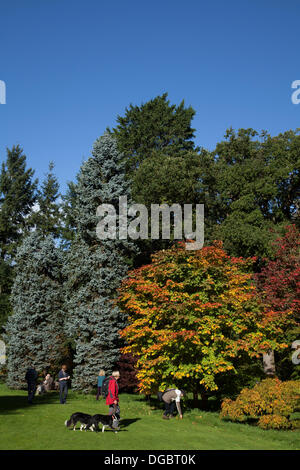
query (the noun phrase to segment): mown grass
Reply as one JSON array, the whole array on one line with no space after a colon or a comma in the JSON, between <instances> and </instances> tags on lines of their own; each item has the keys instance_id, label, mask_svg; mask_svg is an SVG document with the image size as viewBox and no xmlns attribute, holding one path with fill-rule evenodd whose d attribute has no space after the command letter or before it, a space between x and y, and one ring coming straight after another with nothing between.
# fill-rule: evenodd
<instances>
[{"instance_id":1,"label":"mown grass","mask_svg":"<svg viewBox=\"0 0 300 470\"><path fill-rule=\"evenodd\" d=\"M35 405L31 406L27 405L26 392L9 390L5 385L0 384L0 450L6 450L152 450L258 450L300 450L300 431L265 431L253 426L221 421L217 412L194 409L185 412L183 421L176 418L168 421L162 420L162 411L154 400L150 402L145 401L142 397L135 395L121 394L120 401L122 419L120 429L117 434L109 430L102 433L73 431L64 427L64 422L74 412L80 411L92 414L99 413L107 413L107 407L102 399L97 403L94 396L77 394L69 391L68 404L60 405L57 392L52 392L40 397L35 397Z\"/></svg>"}]
</instances>

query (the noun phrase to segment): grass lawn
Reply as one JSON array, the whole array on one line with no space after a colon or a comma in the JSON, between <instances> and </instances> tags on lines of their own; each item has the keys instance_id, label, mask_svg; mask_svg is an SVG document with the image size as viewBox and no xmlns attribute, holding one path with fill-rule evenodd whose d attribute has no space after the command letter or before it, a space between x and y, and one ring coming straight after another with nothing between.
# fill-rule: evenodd
<instances>
[{"instance_id":1,"label":"grass lawn","mask_svg":"<svg viewBox=\"0 0 300 470\"><path fill-rule=\"evenodd\" d=\"M207 412L197 409L185 412L183 421L176 418L168 421L162 419L162 411L139 396L133 395L121 394L120 399L121 415L122 419L120 430L117 434L108 429L104 433L86 432L74 431L64 427L64 422L75 411L85 412L90 414L107 413L107 407L102 399L97 403L94 396L85 396L69 391L68 403L60 406L57 392L52 392L40 397L35 397L35 405L31 406L27 405L26 392L9 390L5 385L0 384L0 450L6 450L111 450L257 450L300 450L300 431L265 431L253 426L220 421L217 412Z\"/></svg>"}]
</instances>

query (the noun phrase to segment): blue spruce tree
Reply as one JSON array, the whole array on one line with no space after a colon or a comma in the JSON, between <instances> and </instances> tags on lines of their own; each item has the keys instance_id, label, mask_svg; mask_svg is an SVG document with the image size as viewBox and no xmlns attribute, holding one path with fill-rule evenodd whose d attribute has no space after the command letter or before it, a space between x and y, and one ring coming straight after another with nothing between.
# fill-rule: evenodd
<instances>
[{"instance_id":1,"label":"blue spruce tree","mask_svg":"<svg viewBox=\"0 0 300 470\"><path fill-rule=\"evenodd\" d=\"M63 330L63 285L61 275L63 260L62 253L56 246L51 236L43 237L38 231L26 236L17 251L15 270L16 274L12 290L12 301L13 313L8 320L5 339L8 345L8 371L7 384L13 388L23 388L26 384L24 379L27 367L33 364L38 372L46 370L56 372L65 352L65 342Z\"/></svg>"},{"instance_id":2,"label":"blue spruce tree","mask_svg":"<svg viewBox=\"0 0 300 470\"><path fill-rule=\"evenodd\" d=\"M125 318L113 301L122 280L126 275L128 267L128 261L136 250L135 245L127 240L114 239L98 240L96 232L96 228L99 218L96 214L97 208L101 203L112 204L118 214L119 196L127 196L128 203L131 203L129 182L125 178L125 165L117 148L116 140L108 134L104 134L94 144L92 155L82 166L78 175L77 179L73 218L76 226L76 237L73 241L67 257L64 271L66 298L66 331L68 336L73 339L75 350L72 388L86 392L91 391L95 384L99 369L103 368L110 372L120 355L120 347L119 330L125 326ZM115 224L119 225L118 216Z\"/></svg>"}]
</instances>

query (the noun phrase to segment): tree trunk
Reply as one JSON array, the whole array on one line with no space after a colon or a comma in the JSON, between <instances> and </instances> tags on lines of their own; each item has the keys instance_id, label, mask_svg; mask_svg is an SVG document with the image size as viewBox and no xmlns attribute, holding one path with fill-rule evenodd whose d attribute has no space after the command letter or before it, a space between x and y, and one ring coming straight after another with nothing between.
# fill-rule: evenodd
<instances>
[{"instance_id":1,"label":"tree trunk","mask_svg":"<svg viewBox=\"0 0 300 470\"><path fill-rule=\"evenodd\" d=\"M198 391L193 391L193 406L196 408L200 407L199 406Z\"/></svg>"},{"instance_id":2,"label":"tree trunk","mask_svg":"<svg viewBox=\"0 0 300 470\"><path fill-rule=\"evenodd\" d=\"M201 404L203 409L207 409L208 403L208 397L206 393L207 392L202 391L204 392L201 392L201 401L202 399Z\"/></svg>"},{"instance_id":3,"label":"tree trunk","mask_svg":"<svg viewBox=\"0 0 300 470\"><path fill-rule=\"evenodd\" d=\"M275 363L274 351L270 350L268 352L263 354L263 366L265 374L270 377L275 376L276 372Z\"/></svg>"}]
</instances>

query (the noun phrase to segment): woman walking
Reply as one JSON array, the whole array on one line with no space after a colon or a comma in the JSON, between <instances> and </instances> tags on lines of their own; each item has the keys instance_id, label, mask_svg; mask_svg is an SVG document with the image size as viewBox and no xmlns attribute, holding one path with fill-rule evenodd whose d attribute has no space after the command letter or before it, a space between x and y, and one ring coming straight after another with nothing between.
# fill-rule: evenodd
<instances>
[{"instance_id":1,"label":"woman walking","mask_svg":"<svg viewBox=\"0 0 300 470\"><path fill-rule=\"evenodd\" d=\"M100 395L101 395L103 381L105 380L105 371L102 369L101 369L98 376L97 391L96 400L98 400Z\"/></svg>"}]
</instances>

